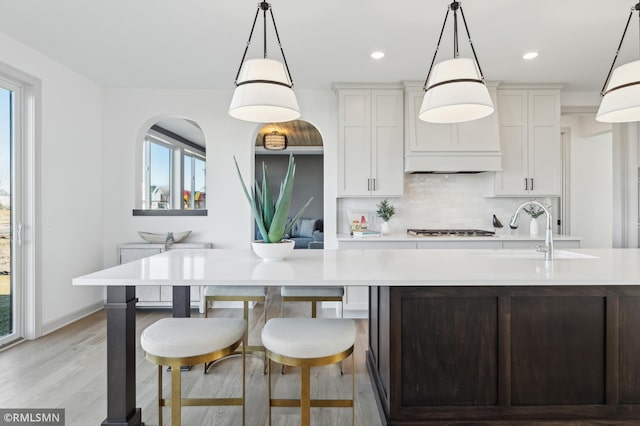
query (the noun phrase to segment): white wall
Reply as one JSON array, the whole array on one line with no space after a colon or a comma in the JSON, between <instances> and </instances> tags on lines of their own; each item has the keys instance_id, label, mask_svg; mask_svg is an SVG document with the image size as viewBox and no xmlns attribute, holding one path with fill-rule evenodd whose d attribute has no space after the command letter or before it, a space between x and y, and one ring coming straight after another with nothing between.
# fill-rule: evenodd
<instances>
[{"instance_id":1,"label":"white wall","mask_svg":"<svg viewBox=\"0 0 640 426\"><path fill-rule=\"evenodd\" d=\"M71 278L100 269L103 249L102 232L103 223L102 170L101 152L102 148L102 89L94 83L7 36L0 32L0 48L3 64L28 74L41 85L40 109L37 113L39 138L36 142L36 159L39 163L35 195L36 223L26 224L28 242L38 241L35 265L36 289L36 307L41 306L41 326L44 334L102 305L104 291L99 288L71 287Z\"/></svg>"},{"instance_id":2,"label":"white wall","mask_svg":"<svg viewBox=\"0 0 640 426\"><path fill-rule=\"evenodd\" d=\"M570 129L570 234L583 237L581 248L612 248L612 206L613 202L612 159L612 140L611 125L603 125L595 121L595 114L571 114L561 116L562 127Z\"/></svg>"},{"instance_id":3,"label":"white wall","mask_svg":"<svg viewBox=\"0 0 640 426\"><path fill-rule=\"evenodd\" d=\"M105 178L103 187L105 220L104 233L104 267L116 264L117 244L140 240L136 231L162 232L192 230L190 241L213 242L217 248L249 248L252 237L252 216L234 169L233 156L235 155L246 180L251 181L253 176L255 137L261 125L232 119L227 112L232 90L156 90L108 89L105 96L103 134L103 164L105 168ZM207 145L207 201L208 217L160 217L132 216L141 177L141 150L142 138L147 128L157 121L172 116L184 117L196 121L203 131ZM297 94L302 114L301 118L315 125L322 135L325 152L324 170L325 180L325 217L335 211L337 134L335 110L337 102L333 92L326 90L298 90ZM330 235L336 233L334 225L328 223L325 232Z\"/></svg>"}]
</instances>

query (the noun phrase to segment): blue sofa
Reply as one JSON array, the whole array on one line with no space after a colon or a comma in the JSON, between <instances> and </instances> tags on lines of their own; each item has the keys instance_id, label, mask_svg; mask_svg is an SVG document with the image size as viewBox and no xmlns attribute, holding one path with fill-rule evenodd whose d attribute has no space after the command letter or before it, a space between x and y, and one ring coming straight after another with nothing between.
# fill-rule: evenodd
<instances>
[{"instance_id":1,"label":"blue sofa","mask_svg":"<svg viewBox=\"0 0 640 426\"><path fill-rule=\"evenodd\" d=\"M324 245L323 219L303 218L299 218L290 231L285 237L287 239L293 240L295 243L294 249L323 248ZM256 232L255 239L258 240L263 239L256 225ZM287 220L290 222L291 218Z\"/></svg>"},{"instance_id":2,"label":"blue sofa","mask_svg":"<svg viewBox=\"0 0 640 426\"><path fill-rule=\"evenodd\" d=\"M310 245L314 248L322 248L324 239L323 226L323 219L300 218L294 225L286 237L287 238L295 241L295 249L305 249L312 248ZM321 243L322 247L317 246Z\"/></svg>"}]
</instances>

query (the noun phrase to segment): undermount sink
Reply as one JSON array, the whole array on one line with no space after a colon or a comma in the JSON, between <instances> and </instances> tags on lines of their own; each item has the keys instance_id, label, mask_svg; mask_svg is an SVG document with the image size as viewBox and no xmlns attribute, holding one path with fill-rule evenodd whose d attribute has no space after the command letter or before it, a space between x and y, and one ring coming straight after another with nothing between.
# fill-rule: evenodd
<instances>
[{"instance_id":1,"label":"undermount sink","mask_svg":"<svg viewBox=\"0 0 640 426\"><path fill-rule=\"evenodd\" d=\"M470 254L474 254L499 258L525 259L544 260L544 254L531 249L499 249L495 250L473 250L469 251ZM563 250L554 250L554 260L571 259L594 259L598 257L595 256Z\"/></svg>"}]
</instances>

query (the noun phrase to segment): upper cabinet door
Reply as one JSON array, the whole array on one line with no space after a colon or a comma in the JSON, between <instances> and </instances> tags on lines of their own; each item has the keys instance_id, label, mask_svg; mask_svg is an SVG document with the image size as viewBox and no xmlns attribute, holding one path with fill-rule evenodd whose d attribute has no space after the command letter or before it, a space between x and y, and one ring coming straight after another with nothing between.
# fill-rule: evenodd
<instances>
[{"instance_id":1,"label":"upper cabinet door","mask_svg":"<svg viewBox=\"0 0 640 426\"><path fill-rule=\"evenodd\" d=\"M339 89L338 156L338 196L344 197L375 196L402 196L404 189L403 128L404 124L403 103L403 91L399 89Z\"/></svg>"},{"instance_id":2,"label":"upper cabinet door","mask_svg":"<svg viewBox=\"0 0 640 426\"><path fill-rule=\"evenodd\" d=\"M560 127L560 93L558 89L538 89L520 90L507 89L499 91L498 98L500 113L499 121L503 171L495 174L495 195L512 196L561 196L562 186L562 167Z\"/></svg>"},{"instance_id":3,"label":"upper cabinet door","mask_svg":"<svg viewBox=\"0 0 640 426\"><path fill-rule=\"evenodd\" d=\"M495 174L495 195L527 195L528 185L528 163L527 140L528 131L527 126L527 120L528 96L525 90L509 90L507 91L499 91L498 98L500 113L499 121L500 141L502 157L502 171Z\"/></svg>"},{"instance_id":4,"label":"upper cabinet door","mask_svg":"<svg viewBox=\"0 0 640 426\"><path fill-rule=\"evenodd\" d=\"M338 196L358 196L368 194L371 190L372 183L371 176L371 96L370 90L357 90L340 90L339 95L339 131L338 140L339 144L338 159Z\"/></svg>"},{"instance_id":5,"label":"upper cabinet door","mask_svg":"<svg viewBox=\"0 0 640 426\"><path fill-rule=\"evenodd\" d=\"M529 194L537 196L562 196L562 156L560 126L560 99L558 91L548 90L530 91L528 100L529 104L529 127L528 131L529 171L530 183Z\"/></svg>"},{"instance_id":6,"label":"upper cabinet door","mask_svg":"<svg viewBox=\"0 0 640 426\"><path fill-rule=\"evenodd\" d=\"M371 136L372 140L371 157L372 195L379 196L394 196L403 195L404 187L404 160L403 149L404 143L403 132L403 90L372 90L372 119Z\"/></svg>"}]
</instances>

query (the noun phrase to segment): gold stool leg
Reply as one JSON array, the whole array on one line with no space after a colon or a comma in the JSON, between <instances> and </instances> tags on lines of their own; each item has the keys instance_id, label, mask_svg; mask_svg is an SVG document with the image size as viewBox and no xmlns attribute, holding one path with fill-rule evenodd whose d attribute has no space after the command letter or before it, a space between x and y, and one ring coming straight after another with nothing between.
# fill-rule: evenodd
<instances>
[{"instance_id":1,"label":"gold stool leg","mask_svg":"<svg viewBox=\"0 0 640 426\"><path fill-rule=\"evenodd\" d=\"M355 351L351 353L352 363L352 408L352 426L356 425L355 424Z\"/></svg>"},{"instance_id":2,"label":"gold stool leg","mask_svg":"<svg viewBox=\"0 0 640 426\"><path fill-rule=\"evenodd\" d=\"M158 382L157 380L158 386L158 422L159 426L162 426L163 422L163 417L162 394L162 368L164 368L160 365L158 365Z\"/></svg>"},{"instance_id":3,"label":"gold stool leg","mask_svg":"<svg viewBox=\"0 0 640 426\"><path fill-rule=\"evenodd\" d=\"M242 352L242 425L245 426L245 417L246 397L246 381L245 377L246 373L246 353L244 344L243 343Z\"/></svg>"},{"instance_id":4,"label":"gold stool leg","mask_svg":"<svg viewBox=\"0 0 640 426\"><path fill-rule=\"evenodd\" d=\"M172 426L181 426L181 368L177 365L173 365L171 369L171 422Z\"/></svg>"},{"instance_id":5,"label":"gold stool leg","mask_svg":"<svg viewBox=\"0 0 640 426\"><path fill-rule=\"evenodd\" d=\"M300 416L301 426L310 426L310 367L304 364L301 368L301 389L300 412Z\"/></svg>"},{"instance_id":6,"label":"gold stool leg","mask_svg":"<svg viewBox=\"0 0 640 426\"><path fill-rule=\"evenodd\" d=\"M270 373L271 367L271 361L270 357L267 361L267 366L268 386L268 390L267 388L268 396L269 410L268 414L269 426L271 426L271 413L272 409L271 398L271 371Z\"/></svg>"}]
</instances>

